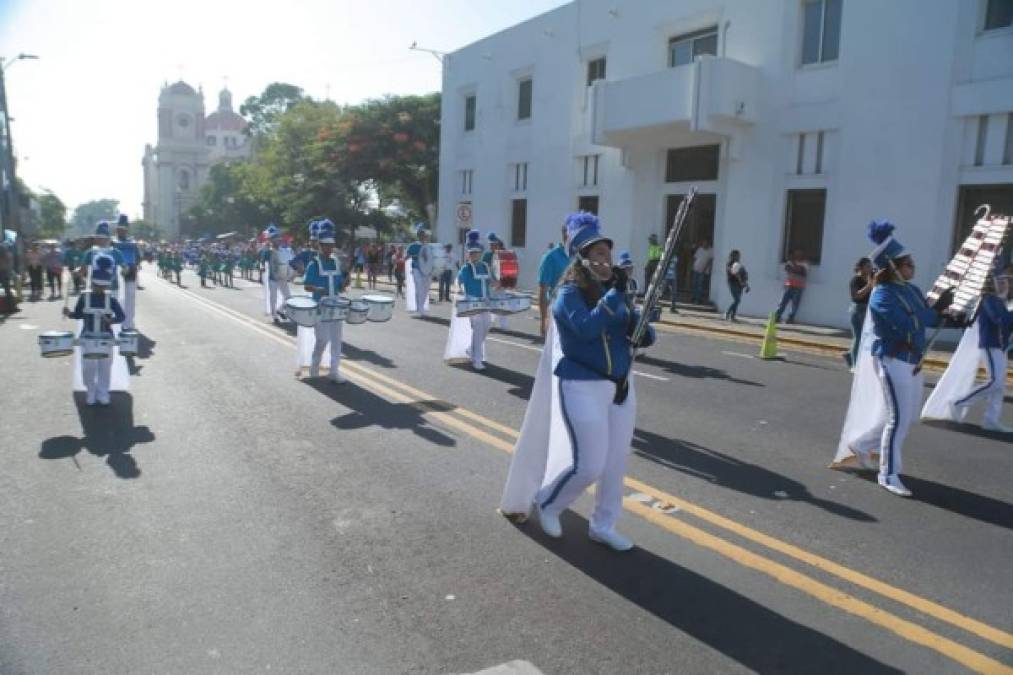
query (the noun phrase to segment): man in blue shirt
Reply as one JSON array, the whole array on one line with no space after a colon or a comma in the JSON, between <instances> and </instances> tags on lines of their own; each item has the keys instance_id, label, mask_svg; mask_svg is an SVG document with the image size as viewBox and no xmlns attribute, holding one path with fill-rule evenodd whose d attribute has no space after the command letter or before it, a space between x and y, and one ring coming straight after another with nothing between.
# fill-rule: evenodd
<instances>
[{"instance_id":1,"label":"man in blue shirt","mask_svg":"<svg viewBox=\"0 0 1013 675\"><path fill-rule=\"evenodd\" d=\"M540 334L544 338L546 334L551 296L562 275L570 263L570 259L566 252L567 230L565 223L561 229L562 243L543 254L539 266L538 277L539 291Z\"/></svg>"},{"instance_id":2,"label":"man in blue shirt","mask_svg":"<svg viewBox=\"0 0 1013 675\"><path fill-rule=\"evenodd\" d=\"M337 261L333 256L335 237L335 225L329 220L319 221L317 231L320 254L308 264L304 277L304 287L319 303L338 300L340 291L347 287L347 280L343 278ZM339 371L342 343L343 321L320 321L314 326L315 340L310 369L310 377L319 377L321 361L325 350L330 344L330 362L329 379L336 383L340 384L346 381Z\"/></svg>"}]
</instances>

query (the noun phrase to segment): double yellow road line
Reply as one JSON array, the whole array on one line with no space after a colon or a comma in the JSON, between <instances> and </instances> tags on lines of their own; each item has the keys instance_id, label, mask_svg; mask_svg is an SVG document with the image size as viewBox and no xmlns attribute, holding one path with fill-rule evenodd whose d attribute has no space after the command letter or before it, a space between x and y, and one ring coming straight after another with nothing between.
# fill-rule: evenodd
<instances>
[{"instance_id":1,"label":"double yellow road line","mask_svg":"<svg viewBox=\"0 0 1013 675\"><path fill-rule=\"evenodd\" d=\"M624 498L624 509L668 532L714 552L743 566L762 573L819 601L850 613L916 644L929 648L977 672L1013 675L1013 667L792 568L687 522L682 516L687 515L747 542L813 568L828 575L1009 650L1013 650L1013 634L962 614L935 602L891 585L655 488L628 476L624 481L628 491L638 493L636 498ZM437 397L355 362L342 358L342 372L353 382L394 402L413 406L429 419L504 452L511 453L519 431L463 407L441 401ZM260 321L185 289L179 289L205 309L241 324L286 347L295 348L295 340ZM645 494L653 503L644 503Z\"/></svg>"}]
</instances>

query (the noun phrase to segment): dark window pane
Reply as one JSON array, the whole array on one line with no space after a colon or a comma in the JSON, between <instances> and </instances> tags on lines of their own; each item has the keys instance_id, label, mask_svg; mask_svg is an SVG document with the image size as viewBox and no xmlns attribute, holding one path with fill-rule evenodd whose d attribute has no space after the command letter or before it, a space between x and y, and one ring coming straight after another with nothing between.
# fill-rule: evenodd
<instances>
[{"instance_id":1,"label":"dark window pane","mask_svg":"<svg viewBox=\"0 0 1013 675\"><path fill-rule=\"evenodd\" d=\"M839 46L841 30L841 22L842 0L826 0L823 33L823 41L821 61L826 62L837 60L839 52Z\"/></svg>"},{"instance_id":2,"label":"dark window pane","mask_svg":"<svg viewBox=\"0 0 1013 675\"><path fill-rule=\"evenodd\" d=\"M982 204L990 205L992 214L1006 214L1013 213L1013 184L1007 184L964 186L960 187L957 216L954 231L954 238L952 244L952 253L956 253L961 244L970 234L976 221L975 210ZM1009 260L1007 251L1004 255L1005 260Z\"/></svg>"},{"instance_id":3,"label":"dark window pane","mask_svg":"<svg viewBox=\"0 0 1013 675\"><path fill-rule=\"evenodd\" d=\"M599 210L599 197L592 195L578 196L578 210L593 213L598 216Z\"/></svg>"},{"instance_id":4,"label":"dark window pane","mask_svg":"<svg viewBox=\"0 0 1013 675\"><path fill-rule=\"evenodd\" d=\"M594 81L605 78L606 70L606 61L604 57L603 57L588 62L587 85L591 85Z\"/></svg>"},{"instance_id":5,"label":"dark window pane","mask_svg":"<svg viewBox=\"0 0 1013 675\"><path fill-rule=\"evenodd\" d=\"M527 199L514 199L512 203L511 230L511 247L516 248L524 248L526 241L526 225Z\"/></svg>"},{"instance_id":6,"label":"dark window pane","mask_svg":"<svg viewBox=\"0 0 1013 675\"><path fill-rule=\"evenodd\" d=\"M717 40L718 42L717 32L697 39L693 41L693 58L702 55L717 55Z\"/></svg>"},{"instance_id":7,"label":"dark window pane","mask_svg":"<svg viewBox=\"0 0 1013 675\"><path fill-rule=\"evenodd\" d=\"M519 120L527 119L531 117L532 99L532 79L521 80L519 84L518 115Z\"/></svg>"},{"instance_id":8,"label":"dark window pane","mask_svg":"<svg viewBox=\"0 0 1013 675\"><path fill-rule=\"evenodd\" d=\"M809 190L788 190L787 197L784 246L781 259L786 260L791 251L799 250L810 263L819 264L821 257L826 195L826 189L811 189Z\"/></svg>"},{"instance_id":9,"label":"dark window pane","mask_svg":"<svg viewBox=\"0 0 1013 675\"><path fill-rule=\"evenodd\" d=\"M685 42L673 43L670 48L670 64L672 67L684 65L692 62L692 44L690 40Z\"/></svg>"},{"instance_id":10,"label":"dark window pane","mask_svg":"<svg viewBox=\"0 0 1013 675\"><path fill-rule=\"evenodd\" d=\"M821 0L809 1L804 6L803 31L802 64L812 64L820 61L820 38L821 34L823 6Z\"/></svg>"},{"instance_id":11,"label":"dark window pane","mask_svg":"<svg viewBox=\"0 0 1013 675\"><path fill-rule=\"evenodd\" d=\"M477 102L476 96L468 96L465 100L465 130L468 131L475 129L476 102Z\"/></svg>"},{"instance_id":12,"label":"dark window pane","mask_svg":"<svg viewBox=\"0 0 1013 675\"><path fill-rule=\"evenodd\" d=\"M674 149L668 149L666 167L666 182L676 182L700 180L716 180L718 176L719 152L720 145L709 145Z\"/></svg>"},{"instance_id":13,"label":"dark window pane","mask_svg":"<svg viewBox=\"0 0 1013 675\"><path fill-rule=\"evenodd\" d=\"M1013 25L1013 0L988 0L985 19L984 29L987 30L1003 28Z\"/></svg>"}]
</instances>

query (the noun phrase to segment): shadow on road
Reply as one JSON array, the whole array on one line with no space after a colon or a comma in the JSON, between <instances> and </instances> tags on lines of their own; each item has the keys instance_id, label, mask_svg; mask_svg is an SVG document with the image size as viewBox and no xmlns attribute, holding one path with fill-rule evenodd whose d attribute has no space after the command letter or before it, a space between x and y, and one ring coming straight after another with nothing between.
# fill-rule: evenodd
<instances>
[{"instance_id":1,"label":"shadow on road","mask_svg":"<svg viewBox=\"0 0 1013 675\"><path fill-rule=\"evenodd\" d=\"M347 340L343 340L342 345L342 354L351 360L370 363L388 369L395 369L398 367L393 360L387 357L381 355L373 350L363 349L350 344ZM343 334L343 338L347 338L347 332Z\"/></svg>"},{"instance_id":2,"label":"shadow on road","mask_svg":"<svg viewBox=\"0 0 1013 675\"><path fill-rule=\"evenodd\" d=\"M692 365L661 359L645 354L637 357L637 362L646 365L654 366L676 376L697 379L720 379L736 384L760 387L764 387L764 384L749 380L745 380L733 377L723 370L704 366Z\"/></svg>"},{"instance_id":3,"label":"shadow on road","mask_svg":"<svg viewBox=\"0 0 1013 675\"><path fill-rule=\"evenodd\" d=\"M111 406L87 406L85 392L74 392L74 398L83 431L84 437L60 436L44 440L39 453L41 459L61 459L74 458L83 449L98 457L105 457L107 464L117 477L126 479L139 477L142 473L130 451L136 444L152 442L156 437L147 426L134 426L132 395L124 392L111 393Z\"/></svg>"},{"instance_id":4,"label":"shadow on road","mask_svg":"<svg viewBox=\"0 0 1013 675\"><path fill-rule=\"evenodd\" d=\"M468 372L472 374L502 382L512 387L507 393L518 397L525 401L529 399L533 386L534 378L524 373L502 367L492 363L486 362L486 369L482 371L474 371L469 363L455 363L450 366L455 369Z\"/></svg>"},{"instance_id":5,"label":"shadow on road","mask_svg":"<svg viewBox=\"0 0 1013 675\"><path fill-rule=\"evenodd\" d=\"M130 375L139 375L144 366L137 363L137 360L145 360L151 358L154 352L154 348L157 342L152 340L143 333L139 333L138 338L138 351L136 356L132 357L125 357Z\"/></svg>"},{"instance_id":6,"label":"shadow on road","mask_svg":"<svg viewBox=\"0 0 1013 675\"><path fill-rule=\"evenodd\" d=\"M688 441L662 436L637 428L634 433L633 445L635 453L640 457L718 486L730 489L759 498L778 501L796 501L808 503L835 515L863 522L876 522L875 518L867 513L839 503L815 497L806 486L786 476Z\"/></svg>"},{"instance_id":7,"label":"shadow on road","mask_svg":"<svg viewBox=\"0 0 1013 675\"><path fill-rule=\"evenodd\" d=\"M729 657L751 671L765 673L897 673L901 671L886 665L827 635L790 619L708 578L641 548L619 555L586 539L588 521L571 511L563 513L564 538L556 540L544 536L534 521L517 526L521 532L595 581L686 634Z\"/></svg>"},{"instance_id":8,"label":"shadow on road","mask_svg":"<svg viewBox=\"0 0 1013 675\"><path fill-rule=\"evenodd\" d=\"M415 406L421 406L434 411L448 411L454 407L439 401L424 401L413 404L392 403L381 397L350 382L338 385L325 378L305 378L303 382L334 401L351 410L351 412L332 419L331 424L336 428L342 430L352 430L373 427L395 430L408 430L425 440L444 447L456 446L456 440L431 425L423 416L423 412Z\"/></svg>"}]
</instances>

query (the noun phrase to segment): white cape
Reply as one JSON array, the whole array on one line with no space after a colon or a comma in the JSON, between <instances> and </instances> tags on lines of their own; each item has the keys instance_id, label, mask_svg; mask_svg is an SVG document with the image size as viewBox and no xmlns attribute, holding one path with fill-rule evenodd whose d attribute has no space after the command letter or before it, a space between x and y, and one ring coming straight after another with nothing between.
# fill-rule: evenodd
<instances>
[{"instance_id":1,"label":"white cape","mask_svg":"<svg viewBox=\"0 0 1013 675\"><path fill-rule=\"evenodd\" d=\"M315 329L311 327L306 327L299 325L297 328L297 375L302 374L303 369L307 369L311 366L313 349L315 345ZM330 356L331 347L329 343L324 352L321 359L321 373L329 372Z\"/></svg>"},{"instance_id":2,"label":"white cape","mask_svg":"<svg viewBox=\"0 0 1013 675\"><path fill-rule=\"evenodd\" d=\"M856 450L869 453L879 450L882 429L887 419L888 411L881 383L876 373L874 360L871 351L875 338L871 313L867 311L865 319L851 391L851 396L837 451L833 461L835 465L853 458Z\"/></svg>"},{"instance_id":3,"label":"white cape","mask_svg":"<svg viewBox=\"0 0 1013 675\"><path fill-rule=\"evenodd\" d=\"M968 408L957 408L952 404L971 393L975 386L977 374L982 352L978 345L979 335L977 319L964 333L957 348L946 369L923 408L921 414L922 419L946 420L957 422L962 421L966 415Z\"/></svg>"},{"instance_id":4,"label":"white cape","mask_svg":"<svg viewBox=\"0 0 1013 675\"><path fill-rule=\"evenodd\" d=\"M563 424L552 424L553 418L562 420L559 396L558 378L553 371L562 355L553 320L550 321L541 357L537 369L533 386L518 439L514 446L512 460L500 505L501 512L505 514L529 514L538 491L572 466L573 455L569 437Z\"/></svg>"},{"instance_id":5,"label":"white cape","mask_svg":"<svg viewBox=\"0 0 1013 675\"><path fill-rule=\"evenodd\" d=\"M120 391L124 392L129 390L129 370L126 358L120 355L118 346L113 346L112 365L109 391ZM73 357L74 361L74 378L73 387L74 391L85 392L86 388L83 378L81 347L75 344ZM79 338L82 332L84 320L78 320L75 335ZM113 325L114 335L119 336L119 326Z\"/></svg>"},{"instance_id":6,"label":"white cape","mask_svg":"<svg viewBox=\"0 0 1013 675\"><path fill-rule=\"evenodd\" d=\"M413 271L413 258L407 257L405 261L405 289L406 307L409 312L416 312L420 310L416 307L415 290L415 283ZM427 291L423 311L428 311L430 307L429 295Z\"/></svg>"}]
</instances>

